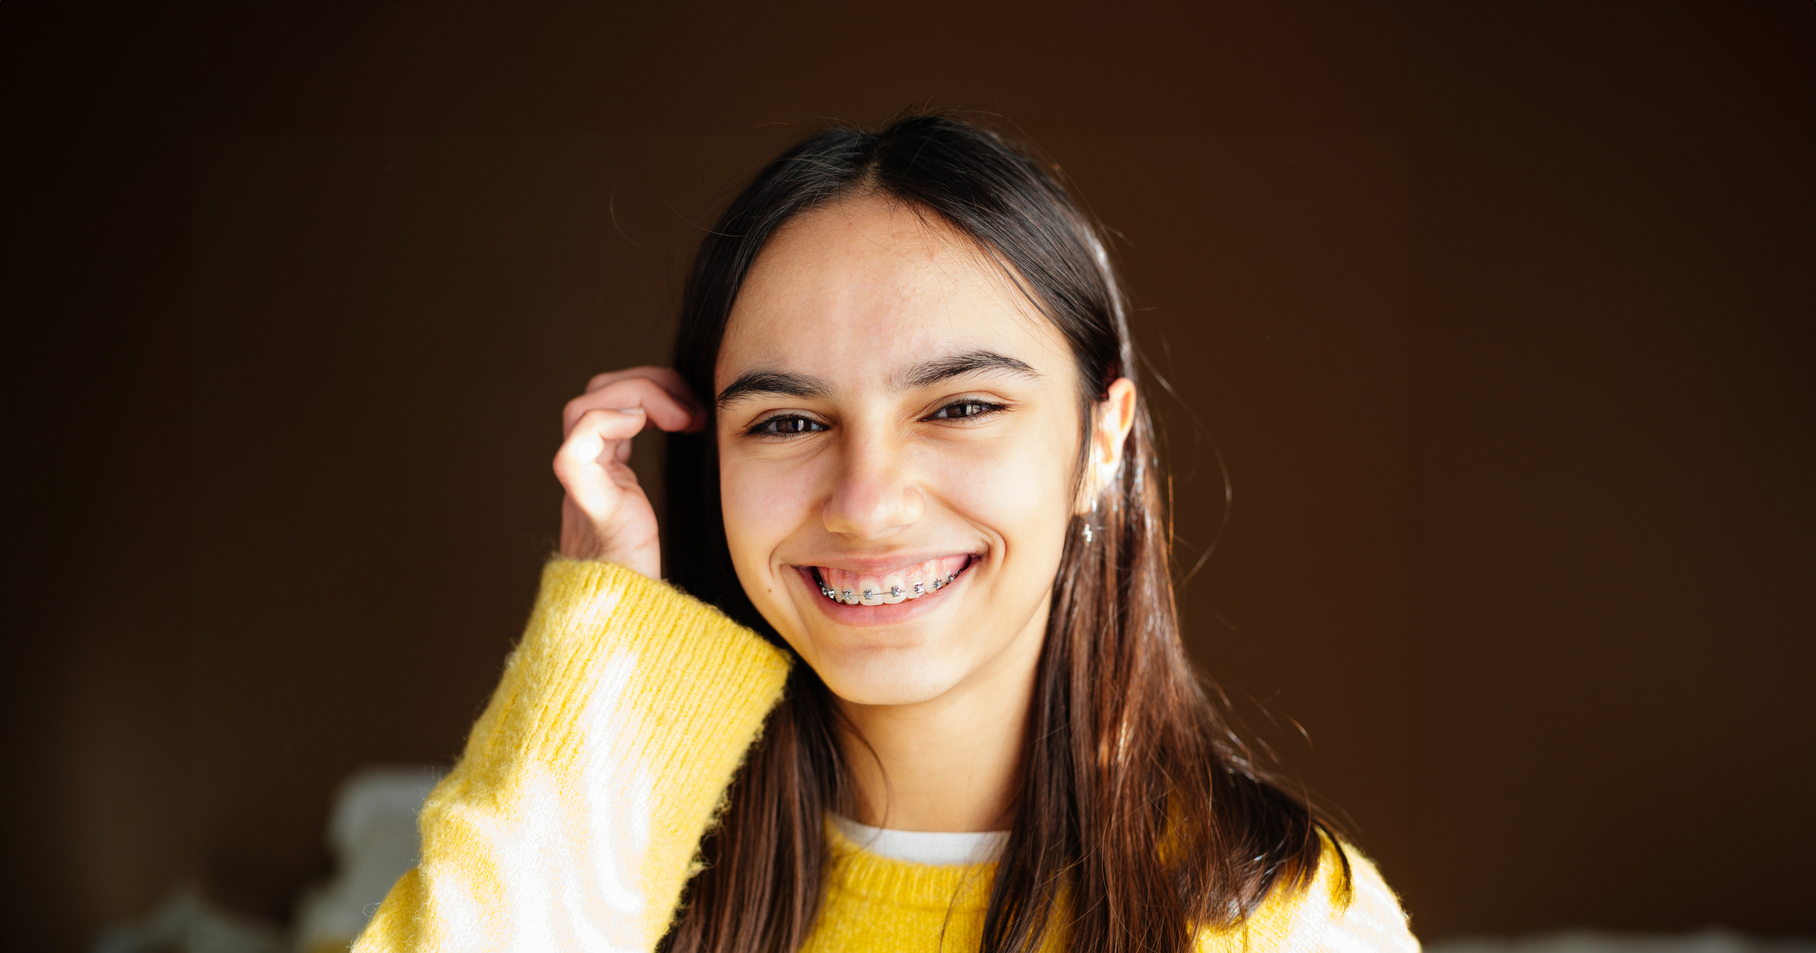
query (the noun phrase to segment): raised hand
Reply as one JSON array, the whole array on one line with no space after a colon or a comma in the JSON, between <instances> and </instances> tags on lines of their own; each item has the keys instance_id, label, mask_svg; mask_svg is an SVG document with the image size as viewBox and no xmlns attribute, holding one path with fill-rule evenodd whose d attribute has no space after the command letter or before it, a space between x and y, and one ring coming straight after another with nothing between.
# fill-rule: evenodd
<instances>
[{"instance_id":1,"label":"raised hand","mask_svg":"<svg viewBox=\"0 0 1816 953\"><path fill-rule=\"evenodd\" d=\"M660 578L661 561L656 519L651 505L628 464L632 448L631 439L649 422L666 431L696 432L705 425L706 415L680 376L672 369L646 366L597 375L589 381L585 394L568 402L563 411L564 441L554 460L553 468L565 491L559 549L562 556L607 561L628 567L652 579Z\"/></svg>"}]
</instances>

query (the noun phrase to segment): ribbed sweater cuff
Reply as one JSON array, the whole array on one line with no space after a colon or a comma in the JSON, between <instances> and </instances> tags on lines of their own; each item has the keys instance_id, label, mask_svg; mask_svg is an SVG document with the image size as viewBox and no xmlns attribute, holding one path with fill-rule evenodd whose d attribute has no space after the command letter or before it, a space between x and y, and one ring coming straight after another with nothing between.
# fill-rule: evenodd
<instances>
[{"instance_id":1,"label":"ribbed sweater cuff","mask_svg":"<svg viewBox=\"0 0 1816 953\"><path fill-rule=\"evenodd\" d=\"M754 728L778 698L789 667L788 656L713 607L673 587L616 564L556 557L546 563L537 605L526 632L525 649L539 641L554 653L536 661L546 664L544 684L557 687L540 701L532 734L537 737L541 757L560 761L572 755L584 725L573 715L594 687L593 680L575 676L615 651L635 653L623 692L628 699L653 700L642 746L644 753L659 755L650 766L666 772L718 773L695 757L701 748L735 744L739 758L751 739L738 728Z\"/></svg>"},{"instance_id":2,"label":"ribbed sweater cuff","mask_svg":"<svg viewBox=\"0 0 1816 953\"><path fill-rule=\"evenodd\" d=\"M691 861L733 774L783 690L790 663L787 655L708 605L618 565L556 558L548 563L529 625L459 763L431 795L422 812L422 866L398 885L369 930L367 949L417 949L456 939L469 948L511 948L516 938L577 929L577 923L620 946L648 949L663 935L688 874Z\"/></svg>"}]
</instances>

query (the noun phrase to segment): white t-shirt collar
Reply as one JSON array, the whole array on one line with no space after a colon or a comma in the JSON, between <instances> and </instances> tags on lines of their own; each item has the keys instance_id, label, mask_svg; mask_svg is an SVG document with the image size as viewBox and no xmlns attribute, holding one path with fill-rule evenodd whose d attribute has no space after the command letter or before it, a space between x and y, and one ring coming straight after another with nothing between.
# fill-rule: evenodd
<instances>
[{"instance_id":1,"label":"white t-shirt collar","mask_svg":"<svg viewBox=\"0 0 1816 953\"><path fill-rule=\"evenodd\" d=\"M1009 836L1007 831L987 832L928 832L892 830L865 825L832 812L831 821L839 833L866 851L894 860L929 865L975 864L997 860Z\"/></svg>"}]
</instances>

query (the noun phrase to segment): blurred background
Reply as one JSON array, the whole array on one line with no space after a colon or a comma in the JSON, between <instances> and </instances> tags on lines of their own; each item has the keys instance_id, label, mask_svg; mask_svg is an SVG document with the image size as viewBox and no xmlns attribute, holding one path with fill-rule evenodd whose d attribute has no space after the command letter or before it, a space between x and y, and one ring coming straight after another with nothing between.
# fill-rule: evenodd
<instances>
[{"instance_id":1,"label":"blurred background","mask_svg":"<svg viewBox=\"0 0 1816 953\"><path fill-rule=\"evenodd\" d=\"M343 781L370 766L451 764L520 630L558 525L558 409L596 371L664 360L684 261L718 207L763 158L829 119L872 124L908 107L965 108L1038 145L1116 236L1172 469L1188 640L1241 718L1318 797L1344 812L1429 942L1587 930L1659 935L1716 928L1767 940L1816 935L1816 703L1816 188L1816 9L1810 3L1085 5L816 4L521 5L60 5L0 4L0 313L5 314L7 611L0 947L87 950L103 929L190 903L286 937L307 889L339 875L329 820ZM640 472L658 473L659 443L639 441Z\"/></svg>"}]
</instances>

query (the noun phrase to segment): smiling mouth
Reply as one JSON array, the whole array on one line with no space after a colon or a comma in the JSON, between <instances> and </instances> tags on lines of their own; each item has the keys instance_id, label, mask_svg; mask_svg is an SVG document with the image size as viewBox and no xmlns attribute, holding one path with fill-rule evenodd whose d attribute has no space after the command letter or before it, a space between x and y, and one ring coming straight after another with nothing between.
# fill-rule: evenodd
<instances>
[{"instance_id":1,"label":"smiling mouth","mask_svg":"<svg viewBox=\"0 0 1816 953\"><path fill-rule=\"evenodd\" d=\"M921 598L949 586L977 560L972 553L943 557L879 572L861 573L829 567L810 567L810 571L824 598L843 604L873 606L897 604Z\"/></svg>"}]
</instances>

